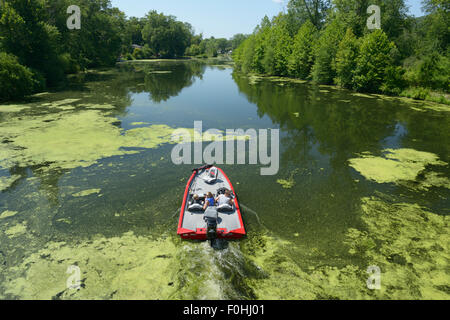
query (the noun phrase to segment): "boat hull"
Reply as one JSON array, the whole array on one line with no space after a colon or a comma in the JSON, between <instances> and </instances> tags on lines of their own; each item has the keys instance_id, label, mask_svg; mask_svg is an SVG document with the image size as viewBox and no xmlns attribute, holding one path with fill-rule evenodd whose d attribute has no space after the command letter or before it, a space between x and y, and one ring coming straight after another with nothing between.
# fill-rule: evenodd
<instances>
[{"instance_id":1,"label":"boat hull","mask_svg":"<svg viewBox=\"0 0 450 320\"><path fill-rule=\"evenodd\" d=\"M232 211L223 213L218 212L218 222L216 232L216 238L221 239L240 239L246 235L240 207L234 188L229 179L222 169L218 168L218 172L217 181L213 183L209 183L205 182L206 171L210 167L203 167L205 168L195 169L190 177L186 186L179 221L177 233L182 239L201 240L208 240L207 224L204 219L204 211L193 211L189 210L190 200L194 194L202 196L209 192L213 193L216 197L218 190L225 188L231 191L234 196L233 201L234 206Z\"/></svg>"}]
</instances>

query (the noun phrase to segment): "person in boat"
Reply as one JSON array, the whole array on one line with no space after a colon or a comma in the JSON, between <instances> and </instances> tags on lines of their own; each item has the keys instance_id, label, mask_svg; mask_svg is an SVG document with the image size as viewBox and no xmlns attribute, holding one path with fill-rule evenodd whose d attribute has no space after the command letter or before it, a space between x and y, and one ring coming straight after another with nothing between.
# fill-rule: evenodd
<instances>
[{"instance_id":1,"label":"person in boat","mask_svg":"<svg viewBox=\"0 0 450 320\"><path fill-rule=\"evenodd\" d=\"M210 206L215 206L215 200L212 193L210 192L208 192L206 196L205 203L203 209L205 210Z\"/></svg>"},{"instance_id":2,"label":"person in boat","mask_svg":"<svg viewBox=\"0 0 450 320\"><path fill-rule=\"evenodd\" d=\"M202 210L203 208L203 201L201 201L201 199L196 193L195 196L194 194L189 202L189 210L194 211L198 210Z\"/></svg>"},{"instance_id":3,"label":"person in boat","mask_svg":"<svg viewBox=\"0 0 450 320\"><path fill-rule=\"evenodd\" d=\"M216 202L218 207L220 207L226 204L230 206L233 206L233 204L230 190L226 190L225 193L219 196L215 199Z\"/></svg>"},{"instance_id":4,"label":"person in boat","mask_svg":"<svg viewBox=\"0 0 450 320\"><path fill-rule=\"evenodd\" d=\"M190 205L197 204L198 204L202 205L202 201L200 199L199 195L195 194L192 199Z\"/></svg>"}]
</instances>

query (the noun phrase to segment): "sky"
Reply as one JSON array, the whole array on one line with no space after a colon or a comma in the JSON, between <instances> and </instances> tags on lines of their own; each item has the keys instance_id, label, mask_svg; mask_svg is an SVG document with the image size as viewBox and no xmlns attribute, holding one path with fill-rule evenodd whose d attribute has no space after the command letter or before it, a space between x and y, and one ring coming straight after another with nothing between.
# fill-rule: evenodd
<instances>
[{"instance_id":1,"label":"sky","mask_svg":"<svg viewBox=\"0 0 450 320\"><path fill-rule=\"evenodd\" d=\"M177 16L177 20L190 23L194 28L196 33L203 33L204 37L231 38L234 34L241 33L247 34L252 33L254 29L265 15L271 17L276 15L285 8L286 0L189 0L120 0L112 0L113 6L119 8L126 13L127 16L143 17L148 11L153 10L169 15ZM410 9L410 13L416 16L422 16L421 0L405 0Z\"/></svg>"}]
</instances>

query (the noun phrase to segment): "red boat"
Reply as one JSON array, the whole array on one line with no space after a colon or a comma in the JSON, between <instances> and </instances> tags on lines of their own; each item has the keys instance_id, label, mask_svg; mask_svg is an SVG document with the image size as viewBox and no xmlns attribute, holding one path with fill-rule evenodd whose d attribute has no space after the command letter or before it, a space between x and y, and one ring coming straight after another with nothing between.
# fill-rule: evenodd
<instances>
[{"instance_id":1,"label":"red boat","mask_svg":"<svg viewBox=\"0 0 450 320\"><path fill-rule=\"evenodd\" d=\"M230 181L222 169L209 165L194 170L187 184L184 195L179 221L177 234L183 239L202 240L227 239L240 239L246 235L240 208L234 189ZM207 192L212 192L214 198L226 193L228 190L230 193L231 203L219 205L216 202L214 206L210 205L204 210Z\"/></svg>"}]
</instances>

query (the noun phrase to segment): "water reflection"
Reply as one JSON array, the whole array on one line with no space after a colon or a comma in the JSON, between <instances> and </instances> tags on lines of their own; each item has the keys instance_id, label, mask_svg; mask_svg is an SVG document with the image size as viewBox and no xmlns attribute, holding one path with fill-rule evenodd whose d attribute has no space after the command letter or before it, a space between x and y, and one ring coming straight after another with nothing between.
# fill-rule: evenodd
<instances>
[{"instance_id":1,"label":"water reflection","mask_svg":"<svg viewBox=\"0 0 450 320\"><path fill-rule=\"evenodd\" d=\"M122 64L120 67L124 80L120 85L125 88L131 93L149 93L149 97L153 102L158 103L168 101L170 98L175 97L185 88L193 85L196 79L201 79L206 69L206 63L199 61L191 61L187 62L172 62L145 64L133 63Z\"/></svg>"}]
</instances>

